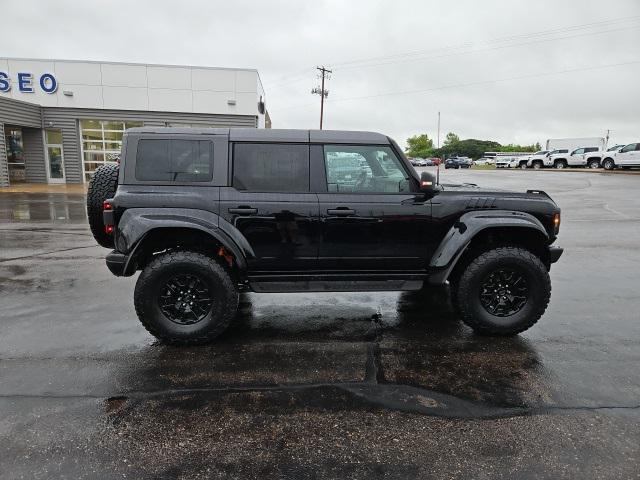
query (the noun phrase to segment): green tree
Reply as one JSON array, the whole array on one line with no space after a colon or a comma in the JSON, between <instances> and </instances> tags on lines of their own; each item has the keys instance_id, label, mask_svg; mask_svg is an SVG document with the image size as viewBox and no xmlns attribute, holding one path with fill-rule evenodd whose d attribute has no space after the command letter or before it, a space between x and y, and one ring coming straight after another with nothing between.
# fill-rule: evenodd
<instances>
[{"instance_id":1,"label":"green tree","mask_svg":"<svg viewBox=\"0 0 640 480\"><path fill-rule=\"evenodd\" d=\"M540 150L540 143L535 143L537 144L526 145L510 144L501 146L498 151L503 152L534 152Z\"/></svg>"},{"instance_id":2,"label":"green tree","mask_svg":"<svg viewBox=\"0 0 640 480\"><path fill-rule=\"evenodd\" d=\"M446 146L454 144L460 142L460 139L458 135L452 132L448 132L446 136L443 145Z\"/></svg>"},{"instance_id":3,"label":"green tree","mask_svg":"<svg viewBox=\"0 0 640 480\"><path fill-rule=\"evenodd\" d=\"M429 139L427 134L422 134L413 136L407 139L407 144L406 153L408 157L415 157L424 158L432 156L433 148L433 140Z\"/></svg>"}]
</instances>

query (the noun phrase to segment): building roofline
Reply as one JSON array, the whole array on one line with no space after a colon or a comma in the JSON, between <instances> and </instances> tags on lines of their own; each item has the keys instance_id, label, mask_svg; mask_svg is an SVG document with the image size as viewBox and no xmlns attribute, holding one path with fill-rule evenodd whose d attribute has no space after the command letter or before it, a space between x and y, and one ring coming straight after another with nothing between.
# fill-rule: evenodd
<instances>
[{"instance_id":1,"label":"building roofline","mask_svg":"<svg viewBox=\"0 0 640 480\"><path fill-rule=\"evenodd\" d=\"M257 69L253 68L216 67L199 65L187 65L165 64L134 62L119 62L111 61L91 60L69 59L53 59L39 58L17 57L10 57L0 56L0 59L19 61L59 62L68 63L83 63L102 64L121 65L142 66L157 67L180 68L194 68L212 70L250 71L259 74Z\"/></svg>"}]
</instances>

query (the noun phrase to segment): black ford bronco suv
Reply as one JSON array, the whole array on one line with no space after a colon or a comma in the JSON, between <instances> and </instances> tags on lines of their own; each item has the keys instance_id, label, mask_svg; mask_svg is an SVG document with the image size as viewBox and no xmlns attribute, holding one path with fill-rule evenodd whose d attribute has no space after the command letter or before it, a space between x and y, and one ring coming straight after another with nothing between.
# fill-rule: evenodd
<instances>
[{"instance_id":1,"label":"black ford bronco suv","mask_svg":"<svg viewBox=\"0 0 640 480\"><path fill-rule=\"evenodd\" d=\"M483 189L471 184L438 184L428 171L418 175L393 139L377 133L344 131L168 128L144 127L125 132L120 163L99 167L89 186L87 202L90 227L99 245L114 249L105 260L113 275L130 276L141 269L134 293L135 310L146 329L161 340L174 343L204 343L222 333L236 315L239 292L366 291L418 290L449 282L453 305L464 322L478 332L502 335L518 334L531 326L543 315L550 298L549 266L558 260L563 249L552 245L558 234L561 210L546 193L534 189L522 193Z\"/></svg>"}]
</instances>

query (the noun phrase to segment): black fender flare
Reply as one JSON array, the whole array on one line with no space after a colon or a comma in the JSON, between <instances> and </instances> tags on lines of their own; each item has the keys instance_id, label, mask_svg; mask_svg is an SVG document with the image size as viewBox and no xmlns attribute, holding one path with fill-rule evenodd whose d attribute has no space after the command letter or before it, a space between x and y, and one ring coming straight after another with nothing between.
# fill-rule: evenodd
<instances>
[{"instance_id":1,"label":"black fender flare","mask_svg":"<svg viewBox=\"0 0 640 480\"><path fill-rule=\"evenodd\" d=\"M125 272L130 273L129 264L137 249L145 237L150 231L162 228L186 228L198 230L211 236L232 253L241 271L246 271L247 258L255 258L255 253L242 234L234 228L220 228L220 222L224 222L218 215L212 212L197 209L169 208L156 209L150 208L133 208L125 210L120 219L119 218L115 244L118 251L126 255Z\"/></svg>"},{"instance_id":2,"label":"black fender flare","mask_svg":"<svg viewBox=\"0 0 640 480\"><path fill-rule=\"evenodd\" d=\"M440 243L430 261L429 268L433 272L428 281L433 284L443 284L447 279L458 261L475 236L482 231L491 228L508 228L512 227L529 228L538 231L548 239L549 235L539 220L532 215L524 212L505 210L495 210L491 211L474 211L463 214L459 219L450 229Z\"/></svg>"}]
</instances>

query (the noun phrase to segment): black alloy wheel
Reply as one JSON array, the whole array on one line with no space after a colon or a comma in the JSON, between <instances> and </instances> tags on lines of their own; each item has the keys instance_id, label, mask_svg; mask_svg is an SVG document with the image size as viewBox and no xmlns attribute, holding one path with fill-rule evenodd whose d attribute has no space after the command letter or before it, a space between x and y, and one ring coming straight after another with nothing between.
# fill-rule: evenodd
<instances>
[{"instance_id":1,"label":"black alloy wheel","mask_svg":"<svg viewBox=\"0 0 640 480\"><path fill-rule=\"evenodd\" d=\"M496 335L514 335L523 331L535 324L545 311L550 299L551 287L548 270L539 258L531 252L523 248L515 246L496 247L496 248L482 252L449 280L452 287L452 302L456 311L460 314L461 320L478 333Z\"/></svg>"},{"instance_id":2,"label":"black alloy wheel","mask_svg":"<svg viewBox=\"0 0 640 480\"><path fill-rule=\"evenodd\" d=\"M523 272L505 268L496 270L490 273L481 284L480 291L480 303L487 312L498 317L505 317L510 316L520 311L526 303L529 296L529 287Z\"/></svg>"},{"instance_id":3,"label":"black alloy wheel","mask_svg":"<svg viewBox=\"0 0 640 480\"><path fill-rule=\"evenodd\" d=\"M211 342L227 328L235 316L238 304L238 294L237 281L232 278L231 272L214 257L203 252L183 250L171 250L156 255L144 268L136 283L134 298L136 312L143 326L154 336L167 343L182 344L199 344Z\"/></svg>"},{"instance_id":4,"label":"black alloy wheel","mask_svg":"<svg viewBox=\"0 0 640 480\"><path fill-rule=\"evenodd\" d=\"M167 280L158 297L158 305L163 314L170 320L175 323L182 325L190 325L198 323L208 316L212 309L213 303L213 296L208 286L198 275L192 274L179 274Z\"/></svg>"}]
</instances>

